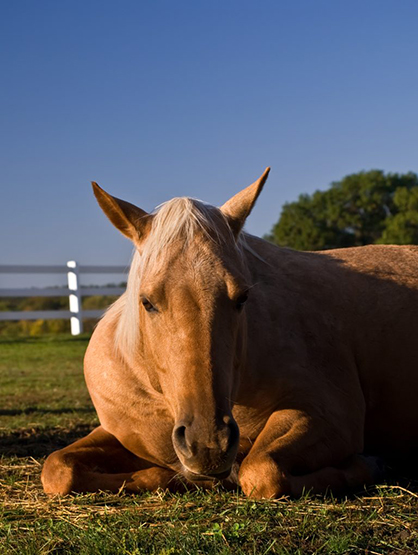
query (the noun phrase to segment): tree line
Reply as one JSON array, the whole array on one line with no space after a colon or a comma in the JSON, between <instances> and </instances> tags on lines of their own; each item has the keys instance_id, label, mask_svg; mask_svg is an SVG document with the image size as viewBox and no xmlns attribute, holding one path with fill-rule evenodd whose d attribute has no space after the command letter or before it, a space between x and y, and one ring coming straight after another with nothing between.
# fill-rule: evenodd
<instances>
[{"instance_id":1,"label":"tree line","mask_svg":"<svg viewBox=\"0 0 418 555\"><path fill-rule=\"evenodd\" d=\"M317 191L312 194L301 194L296 202L285 203L279 219L265 238L278 245L301 250L319 250L358 246L370 244L418 244L418 176L411 172L405 174L391 173L386 174L380 170L370 170L348 175L340 181L333 182L327 191Z\"/></svg>"}]
</instances>

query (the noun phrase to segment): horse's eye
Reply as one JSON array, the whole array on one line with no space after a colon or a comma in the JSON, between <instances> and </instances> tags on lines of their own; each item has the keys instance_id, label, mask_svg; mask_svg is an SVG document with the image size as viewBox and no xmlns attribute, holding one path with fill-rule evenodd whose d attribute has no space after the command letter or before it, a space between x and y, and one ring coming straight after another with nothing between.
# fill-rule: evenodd
<instances>
[{"instance_id":1,"label":"horse's eye","mask_svg":"<svg viewBox=\"0 0 418 555\"><path fill-rule=\"evenodd\" d=\"M157 312L157 310L148 299L144 297L144 298L141 299L142 304L147 312Z\"/></svg>"},{"instance_id":2,"label":"horse's eye","mask_svg":"<svg viewBox=\"0 0 418 555\"><path fill-rule=\"evenodd\" d=\"M245 303L247 302L249 294L247 290L246 292L245 292L237 298L236 303L236 307L238 310L242 310L244 306Z\"/></svg>"}]
</instances>

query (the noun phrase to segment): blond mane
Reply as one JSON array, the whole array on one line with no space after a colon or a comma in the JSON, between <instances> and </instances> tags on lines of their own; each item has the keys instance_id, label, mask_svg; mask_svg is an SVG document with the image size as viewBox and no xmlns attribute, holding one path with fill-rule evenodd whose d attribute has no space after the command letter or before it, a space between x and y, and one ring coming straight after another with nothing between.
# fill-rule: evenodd
<instances>
[{"instance_id":1,"label":"blond mane","mask_svg":"<svg viewBox=\"0 0 418 555\"><path fill-rule=\"evenodd\" d=\"M143 267L157 264L159 259L169 246L176 241L181 241L185 247L192 242L198 232L203 233L210 240L220 245L227 242L235 241L232 231L227 222L226 218L219 209L192 198L180 197L171 200L159 206L155 212L151 230L145 242L142 254L135 250L128 277L126 292L107 311L116 320L115 346L120 356L124 354L131 356L137 353L140 335L139 318L139 297ZM238 251L242 253L242 240L240 237L236 244Z\"/></svg>"}]
</instances>

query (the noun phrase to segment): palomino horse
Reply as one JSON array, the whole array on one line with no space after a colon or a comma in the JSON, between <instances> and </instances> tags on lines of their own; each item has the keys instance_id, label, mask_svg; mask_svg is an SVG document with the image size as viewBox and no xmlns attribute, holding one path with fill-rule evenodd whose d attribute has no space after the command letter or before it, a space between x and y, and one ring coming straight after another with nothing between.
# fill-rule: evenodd
<instances>
[{"instance_id":1,"label":"palomino horse","mask_svg":"<svg viewBox=\"0 0 418 555\"><path fill-rule=\"evenodd\" d=\"M208 487L219 481L230 488L239 484L245 494L263 498L301 494L304 489L322 493L328 488L337 491L373 483L379 473L378 460L363 453L385 453L411 455L418 438L418 373L416 369L418 354L418 247L370 246L317 253L298 252L278 247L243 232L243 226L268 176L268 168L260 179L230 199L219 209L188 198L176 198L163 205L155 214L149 214L131 204L112 197L93 182L95 196L108 218L136 247L125 294L108 310L93 334L85 358L85 378L101 424L86 437L48 456L41 477L46 493L88 492L99 490L117 491L122 487L131 492L161 488L176 490L198 483Z\"/></svg>"}]
</instances>

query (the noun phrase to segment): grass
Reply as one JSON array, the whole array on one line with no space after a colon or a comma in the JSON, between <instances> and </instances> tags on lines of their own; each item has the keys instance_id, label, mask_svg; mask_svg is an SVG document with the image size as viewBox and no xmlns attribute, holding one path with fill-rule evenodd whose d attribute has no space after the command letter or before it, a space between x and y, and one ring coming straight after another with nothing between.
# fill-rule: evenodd
<instances>
[{"instance_id":1,"label":"grass","mask_svg":"<svg viewBox=\"0 0 418 555\"><path fill-rule=\"evenodd\" d=\"M75 338L65 337L0 340L0 554L147 554L284 554L367 554L404 555L418 552L418 482L406 478L396 477L384 485L348 498L316 497L307 495L299 500L252 501L247 499L239 492L233 493L217 490L208 493L200 490L177 496L163 491L156 494L128 495L122 491L118 494L100 493L49 499L42 491L39 478L43 459L52 451L84 435L98 423L85 388L82 372L82 357L88 341L87 337Z\"/></svg>"}]
</instances>

